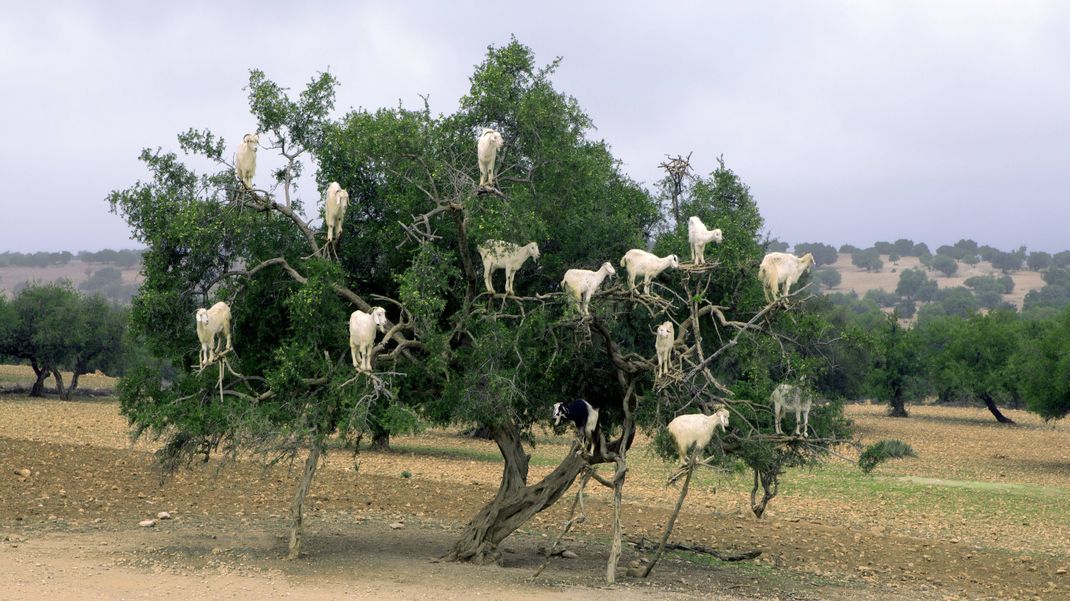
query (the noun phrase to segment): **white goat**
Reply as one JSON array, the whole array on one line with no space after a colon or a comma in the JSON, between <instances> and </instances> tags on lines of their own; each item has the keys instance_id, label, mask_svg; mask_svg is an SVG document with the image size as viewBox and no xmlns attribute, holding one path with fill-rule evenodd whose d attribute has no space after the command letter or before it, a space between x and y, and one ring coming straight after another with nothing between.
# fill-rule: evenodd
<instances>
[{"instance_id":1,"label":"white goat","mask_svg":"<svg viewBox=\"0 0 1070 601\"><path fill-rule=\"evenodd\" d=\"M712 242L720 244L723 240L722 230L718 229L708 230L698 216L691 216L688 221L688 236L692 254L692 261L696 264L705 264L704 249L707 243Z\"/></svg>"},{"instance_id":2,"label":"white goat","mask_svg":"<svg viewBox=\"0 0 1070 601\"><path fill-rule=\"evenodd\" d=\"M643 275L644 294L651 295L651 281L667 268L679 268L679 258L674 254L661 258L653 254L640 249L631 249L621 258L620 265L627 268L629 281L629 290L634 290L636 277Z\"/></svg>"},{"instance_id":3,"label":"white goat","mask_svg":"<svg viewBox=\"0 0 1070 601\"><path fill-rule=\"evenodd\" d=\"M222 332L226 338L226 350L232 350L231 329L231 312L229 306L221 300L208 309L200 308L195 313L197 335L201 345L200 356L200 367L203 368L214 360L219 352L217 336Z\"/></svg>"},{"instance_id":4,"label":"white goat","mask_svg":"<svg viewBox=\"0 0 1070 601\"><path fill-rule=\"evenodd\" d=\"M339 182L331 182L327 189L325 213L327 228L327 239L328 243L340 237L345 214L349 200L348 192L340 186Z\"/></svg>"},{"instance_id":5,"label":"white goat","mask_svg":"<svg viewBox=\"0 0 1070 601\"><path fill-rule=\"evenodd\" d=\"M675 329L672 321L666 321L657 327L655 344L657 357L657 366L656 377L669 374L671 366L671 352L674 344L675 336Z\"/></svg>"},{"instance_id":6,"label":"white goat","mask_svg":"<svg viewBox=\"0 0 1070 601\"><path fill-rule=\"evenodd\" d=\"M246 189L253 190L253 179L256 169L256 162L259 136L255 133L244 135L236 153L235 164L235 168L237 176L243 183Z\"/></svg>"},{"instance_id":7,"label":"white goat","mask_svg":"<svg viewBox=\"0 0 1070 601\"><path fill-rule=\"evenodd\" d=\"M562 289L568 293L577 304L582 315L589 315L589 302L592 295L607 276L614 277L616 273L610 262L606 262L596 271L580 269L573 269L567 270L561 282Z\"/></svg>"},{"instance_id":8,"label":"white goat","mask_svg":"<svg viewBox=\"0 0 1070 601\"><path fill-rule=\"evenodd\" d=\"M812 404L812 398L800 387L781 382L771 394L770 399L773 404L775 417L775 430L777 434L783 434L781 427L781 420L784 413L788 410L794 410L796 418L794 434L798 436L801 424L803 437L808 437L808 417Z\"/></svg>"},{"instance_id":9,"label":"white goat","mask_svg":"<svg viewBox=\"0 0 1070 601\"><path fill-rule=\"evenodd\" d=\"M387 321L385 311L382 307L373 307L370 314L357 310L351 313L349 324L351 357L354 368L360 371L371 371L371 352L375 341L376 329L383 333L387 331Z\"/></svg>"},{"instance_id":10,"label":"white goat","mask_svg":"<svg viewBox=\"0 0 1070 601\"><path fill-rule=\"evenodd\" d=\"M796 283L810 266L814 264L814 258L811 253L807 253L800 258L788 253L778 252L772 252L765 255L760 265L759 276L763 283L765 295L768 301L776 300L780 296L785 296L789 293L790 287ZM779 286L783 284L782 292Z\"/></svg>"},{"instance_id":11,"label":"white goat","mask_svg":"<svg viewBox=\"0 0 1070 601\"><path fill-rule=\"evenodd\" d=\"M478 163L480 171L480 187L489 186L493 187L495 184L495 177L494 170L497 152L504 144L503 139L500 133L492 129L484 128L479 138L477 146Z\"/></svg>"},{"instance_id":12,"label":"white goat","mask_svg":"<svg viewBox=\"0 0 1070 601\"><path fill-rule=\"evenodd\" d=\"M514 295L514 279L517 272L530 256L537 263L540 256L539 248L536 242L531 242L523 246L500 240L488 240L476 247L482 259L484 270L484 280L487 291L493 295L495 292L492 281L493 273L498 269L504 269L506 278L505 285L505 294Z\"/></svg>"},{"instance_id":13,"label":"white goat","mask_svg":"<svg viewBox=\"0 0 1070 601\"><path fill-rule=\"evenodd\" d=\"M698 452L709 443L717 427L721 427L722 432L726 431L729 423L729 411L725 408L721 408L711 415L697 414L688 414L677 416L666 427L676 443L680 459L686 463L693 446Z\"/></svg>"}]
</instances>

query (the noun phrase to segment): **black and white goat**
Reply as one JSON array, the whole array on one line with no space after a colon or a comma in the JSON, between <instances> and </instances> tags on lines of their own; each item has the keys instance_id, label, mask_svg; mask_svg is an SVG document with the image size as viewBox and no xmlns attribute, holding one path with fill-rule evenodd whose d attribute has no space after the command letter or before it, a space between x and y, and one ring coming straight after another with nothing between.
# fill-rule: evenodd
<instances>
[{"instance_id":1,"label":"black and white goat","mask_svg":"<svg viewBox=\"0 0 1070 601\"><path fill-rule=\"evenodd\" d=\"M553 417L555 426L560 424L563 418L573 422L579 436L586 444L588 450L592 450L595 440L595 434L598 424L599 411L593 407L586 401L582 399L576 399L566 404L558 402L553 405Z\"/></svg>"}]
</instances>

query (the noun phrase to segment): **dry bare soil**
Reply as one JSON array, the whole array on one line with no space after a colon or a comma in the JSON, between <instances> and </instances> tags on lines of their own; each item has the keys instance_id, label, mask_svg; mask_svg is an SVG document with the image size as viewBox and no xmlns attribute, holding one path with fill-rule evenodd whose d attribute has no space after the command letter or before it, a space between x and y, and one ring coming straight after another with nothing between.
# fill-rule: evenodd
<instances>
[{"instance_id":1,"label":"dry bare soil","mask_svg":"<svg viewBox=\"0 0 1070 601\"><path fill-rule=\"evenodd\" d=\"M529 577L542 560L536 548L555 535L567 513L568 497L505 542L505 567L482 567L436 562L473 512L493 495L501 464L493 444L438 430L395 440L393 452L363 451L356 461L347 450L334 449L312 488L303 558L285 562L287 509L299 467L262 468L252 460L203 464L163 482L154 468L151 443L132 445L114 399L71 402L6 397L0 405L0 599L184 599L208 596L250 600L270 597L400 599L603 599L608 594L623 599L1070 599L1070 425L1045 425L1026 413L1009 411L1020 426L999 426L983 409L914 407L911 419L887 419L879 406L855 405L847 409L864 441L895 437L912 444L920 457L881 466L875 476L863 476L847 461L856 455L849 447L822 468L789 472L765 519L757 520L746 511L748 482L744 475L707 472L697 477L673 537L728 550L762 549L757 561L728 564L693 554L675 553L646 581L625 578L610 594L601 587L610 529L610 498L600 490L591 491L587 520L567 543L578 559L556 559L536 582ZM624 521L627 536L658 536L678 492L662 485L671 468L639 449L626 486ZM568 451L566 438L544 435L534 450L532 477L544 475ZM174 516L149 529L137 525L161 510ZM639 555L627 548L622 567Z\"/></svg>"}]
</instances>

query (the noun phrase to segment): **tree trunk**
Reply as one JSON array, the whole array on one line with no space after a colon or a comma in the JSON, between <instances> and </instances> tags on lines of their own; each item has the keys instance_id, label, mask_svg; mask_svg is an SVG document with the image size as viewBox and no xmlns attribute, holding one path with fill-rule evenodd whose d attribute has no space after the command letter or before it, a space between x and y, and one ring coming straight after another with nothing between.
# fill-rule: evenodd
<instances>
[{"instance_id":1,"label":"tree trunk","mask_svg":"<svg viewBox=\"0 0 1070 601\"><path fill-rule=\"evenodd\" d=\"M1013 420L1003 415L995 403L991 396L986 393L981 395L981 399L984 401L986 406L999 423L1008 424L1016 424Z\"/></svg>"},{"instance_id":2,"label":"tree trunk","mask_svg":"<svg viewBox=\"0 0 1070 601\"><path fill-rule=\"evenodd\" d=\"M373 450L388 451L390 448L390 434L388 431L376 429L373 433L372 448Z\"/></svg>"},{"instance_id":3,"label":"tree trunk","mask_svg":"<svg viewBox=\"0 0 1070 601\"><path fill-rule=\"evenodd\" d=\"M50 369L54 378L58 395L62 398L64 398L65 392L63 380L62 375L58 368L54 367Z\"/></svg>"},{"instance_id":4,"label":"tree trunk","mask_svg":"<svg viewBox=\"0 0 1070 601\"><path fill-rule=\"evenodd\" d=\"M675 508L668 521L666 527L655 555L645 568L641 575L642 578L647 578L661 557L665 549L668 540L671 534L689 488L689 484L696 466L696 457L699 451L697 444L688 457L688 466L685 479L680 492Z\"/></svg>"},{"instance_id":5,"label":"tree trunk","mask_svg":"<svg viewBox=\"0 0 1070 601\"><path fill-rule=\"evenodd\" d=\"M909 416L909 415L905 407L905 401L901 398L893 398L890 402L890 406L888 415L891 417L897 417L904 418Z\"/></svg>"},{"instance_id":6,"label":"tree trunk","mask_svg":"<svg viewBox=\"0 0 1070 601\"><path fill-rule=\"evenodd\" d=\"M524 452L519 431L513 423L492 428L493 436L504 458L503 476L497 494L469 523L445 559L453 561L468 561L479 564L502 563L498 544L535 515L555 503L568 489L587 463L576 446L556 469L537 484L527 486L529 455Z\"/></svg>"},{"instance_id":7,"label":"tree trunk","mask_svg":"<svg viewBox=\"0 0 1070 601\"><path fill-rule=\"evenodd\" d=\"M303 504L312 482L317 467L323 444L323 439L317 436L313 439L305 465L303 476L294 497L291 508L291 516L292 520L288 554L287 559L292 560L299 557L303 531Z\"/></svg>"},{"instance_id":8,"label":"tree trunk","mask_svg":"<svg viewBox=\"0 0 1070 601\"><path fill-rule=\"evenodd\" d=\"M63 400L70 401L74 393L77 388L80 375L83 373L77 366L72 374L72 378L68 387L62 397Z\"/></svg>"},{"instance_id":9,"label":"tree trunk","mask_svg":"<svg viewBox=\"0 0 1070 601\"><path fill-rule=\"evenodd\" d=\"M35 363L31 363L31 366L35 374L35 381L30 391L29 396L34 397L39 397L43 396L44 380L49 376L49 371L38 367Z\"/></svg>"}]
</instances>

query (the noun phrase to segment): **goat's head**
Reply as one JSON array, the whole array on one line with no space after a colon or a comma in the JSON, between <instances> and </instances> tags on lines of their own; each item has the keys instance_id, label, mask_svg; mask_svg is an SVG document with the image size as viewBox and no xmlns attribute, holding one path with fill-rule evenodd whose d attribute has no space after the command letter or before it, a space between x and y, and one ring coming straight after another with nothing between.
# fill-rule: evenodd
<instances>
[{"instance_id":1,"label":"goat's head","mask_svg":"<svg viewBox=\"0 0 1070 601\"><path fill-rule=\"evenodd\" d=\"M387 319L385 311L382 307L373 307L371 313L372 318L374 323L377 325L380 332L385 333L387 330Z\"/></svg>"},{"instance_id":2,"label":"goat's head","mask_svg":"<svg viewBox=\"0 0 1070 601\"><path fill-rule=\"evenodd\" d=\"M603 263L601 269L606 271L607 275L611 278L617 274L611 263L607 261Z\"/></svg>"},{"instance_id":3,"label":"goat's head","mask_svg":"<svg viewBox=\"0 0 1070 601\"><path fill-rule=\"evenodd\" d=\"M530 242L527 246L529 253L533 260L537 262L540 257L540 251L537 242Z\"/></svg>"},{"instance_id":4,"label":"goat's head","mask_svg":"<svg viewBox=\"0 0 1070 601\"><path fill-rule=\"evenodd\" d=\"M567 412L564 405L560 402L553 404L552 412L553 422L555 426L559 425L561 420L568 417Z\"/></svg>"},{"instance_id":5,"label":"goat's head","mask_svg":"<svg viewBox=\"0 0 1070 601\"><path fill-rule=\"evenodd\" d=\"M258 134L254 133L250 133L243 136L243 142L247 147L250 150L254 152L257 150L259 138Z\"/></svg>"},{"instance_id":6,"label":"goat's head","mask_svg":"<svg viewBox=\"0 0 1070 601\"><path fill-rule=\"evenodd\" d=\"M201 325L207 325L209 321L209 317L208 310L204 308L199 308L196 312L195 318L197 323Z\"/></svg>"},{"instance_id":7,"label":"goat's head","mask_svg":"<svg viewBox=\"0 0 1070 601\"><path fill-rule=\"evenodd\" d=\"M711 415L710 417L714 420L715 428L719 426L723 432L726 432L729 424L729 413L728 409L722 407Z\"/></svg>"},{"instance_id":8,"label":"goat's head","mask_svg":"<svg viewBox=\"0 0 1070 601\"><path fill-rule=\"evenodd\" d=\"M674 254L669 255L669 266L672 268L679 268L680 265L678 256Z\"/></svg>"},{"instance_id":9,"label":"goat's head","mask_svg":"<svg viewBox=\"0 0 1070 601\"><path fill-rule=\"evenodd\" d=\"M722 229L717 228L717 229L712 230L712 240L718 244L722 243L723 239Z\"/></svg>"},{"instance_id":10,"label":"goat's head","mask_svg":"<svg viewBox=\"0 0 1070 601\"><path fill-rule=\"evenodd\" d=\"M805 269L814 264L814 258L812 254L808 252L800 258L800 262L804 270Z\"/></svg>"},{"instance_id":11,"label":"goat's head","mask_svg":"<svg viewBox=\"0 0 1070 601\"><path fill-rule=\"evenodd\" d=\"M673 336L674 327L672 321L666 321L657 327L656 335L660 338L668 338Z\"/></svg>"}]
</instances>

